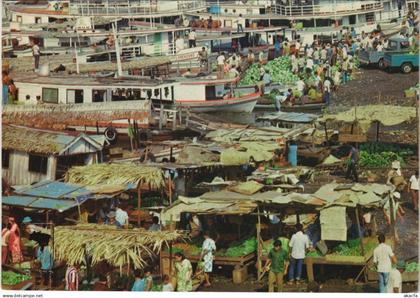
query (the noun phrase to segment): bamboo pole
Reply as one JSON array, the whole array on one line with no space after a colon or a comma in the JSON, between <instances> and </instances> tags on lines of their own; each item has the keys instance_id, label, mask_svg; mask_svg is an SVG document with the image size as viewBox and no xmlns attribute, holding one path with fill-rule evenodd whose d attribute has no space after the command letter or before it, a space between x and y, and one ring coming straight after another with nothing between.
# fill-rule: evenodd
<instances>
[{"instance_id":1,"label":"bamboo pole","mask_svg":"<svg viewBox=\"0 0 420 298\"><path fill-rule=\"evenodd\" d=\"M262 251L261 242L261 232L260 215L259 208L258 206L257 228L256 230L257 234L257 262L258 276L258 280L260 280L262 276L263 268L262 270L261 255Z\"/></svg>"},{"instance_id":2,"label":"bamboo pole","mask_svg":"<svg viewBox=\"0 0 420 298\"><path fill-rule=\"evenodd\" d=\"M138 185L137 190L138 199L137 206L138 211L137 218L137 224L139 228L141 225L141 217L140 213L141 203L141 194L142 180L141 180Z\"/></svg>"},{"instance_id":3,"label":"bamboo pole","mask_svg":"<svg viewBox=\"0 0 420 298\"><path fill-rule=\"evenodd\" d=\"M355 209L356 220L357 224L358 232L360 240L360 244L361 250L363 256L365 255L365 251L363 241L363 235L361 233L361 228L360 224L359 213L360 205L357 205Z\"/></svg>"},{"instance_id":4,"label":"bamboo pole","mask_svg":"<svg viewBox=\"0 0 420 298\"><path fill-rule=\"evenodd\" d=\"M169 175L168 187L169 189L168 188L169 194L169 202L171 206L172 204L172 179L170 173ZM172 147L171 150L172 152Z\"/></svg>"},{"instance_id":5,"label":"bamboo pole","mask_svg":"<svg viewBox=\"0 0 420 298\"><path fill-rule=\"evenodd\" d=\"M394 211L394 204L393 199L391 193L389 193L390 213L390 217L391 227L392 235L396 242L397 237L396 236L395 224Z\"/></svg>"}]
</instances>

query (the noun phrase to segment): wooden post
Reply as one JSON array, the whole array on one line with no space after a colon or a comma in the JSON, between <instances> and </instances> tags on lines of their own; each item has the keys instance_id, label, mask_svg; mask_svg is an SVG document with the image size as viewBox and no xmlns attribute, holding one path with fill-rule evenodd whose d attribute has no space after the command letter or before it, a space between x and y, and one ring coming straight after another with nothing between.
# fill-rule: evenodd
<instances>
[{"instance_id":1,"label":"wooden post","mask_svg":"<svg viewBox=\"0 0 420 298\"><path fill-rule=\"evenodd\" d=\"M169 202L171 206L172 204L172 179L170 174L169 175L168 186Z\"/></svg>"},{"instance_id":2,"label":"wooden post","mask_svg":"<svg viewBox=\"0 0 420 298\"><path fill-rule=\"evenodd\" d=\"M172 122L173 120L172 126L172 130L176 130L177 118L177 114L176 110L174 110L172 116Z\"/></svg>"},{"instance_id":3,"label":"wooden post","mask_svg":"<svg viewBox=\"0 0 420 298\"><path fill-rule=\"evenodd\" d=\"M326 143L328 146L329 141L327 129L327 123L325 120L324 124L324 128L325 134Z\"/></svg>"},{"instance_id":4,"label":"wooden post","mask_svg":"<svg viewBox=\"0 0 420 298\"><path fill-rule=\"evenodd\" d=\"M358 232L360 240L360 244L361 250L363 256L365 255L365 251L363 241L363 235L361 235L361 229L360 224L359 213L360 205L357 205L355 209L356 220L357 224Z\"/></svg>"},{"instance_id":5,"label":"wooden post","mask_svg":"<svg viewBox=\"0 0 420 298\"><path fill-rule=\"evenodd\" d=\"M313 264L312 257L308 257L306 258L305 259L306 267L308 279L309 282L314 281L314 279Z\"/></svg>"},{"instance_id":6,"label":"wooden post","mask_svg":"<svg viewBox=\"0 0 420 298\"><path fill-rule=\"evenodd\" d=\"M172 241L169 241L169 274L167 275L171 276L172 272L172 261L173 257L172 250Z\"/></svg>"},{"instance_id":7,"label":"wooden post","mask_svg":"<svg viewBox=\"0 0 420 298\"><path fill-rule=\"evenodd\" d=\"M163 122L163 116L164 110L163 112L164 106L165 105L161 104L159 112L159 130L162 130Z\"/></svg>"},{"instance_id":8,"label":"wooden post","mask_svg":"<svg viewBox=\"0 0 420 298\"><path fill-rule=\"evenodd\" d=\"M262 265L261 256L262 252L261 241L261 232L260 215L260 211L258 207L257 212L258 212L257 219L258 220L257 223L256 231L257 235L257 264L258 275L257 277L259 281L262 277L263 270Z\"/></svg>"},{"instance_id":9,"label":"wooden post","mask_svg":"<svg viewBox=\"0 0 420 298\"><path fill-rule=\"evenodd\" d=\"M380 141L379 140L379 136L380 122L378 121L376 121L376 142Z\"/></svg>"},{"instance_id":10,"label":"wooden post","mask_svg":"<svg viewBox=\"0 0 420 298\"><path fill-rule=\"evenodd\" d=\"M391 193L389 193L390 212L390 216L391 226L392 235L396 242L397 237L396 236L395 224L394 211L394 204L393 199Z\"/></svg>"},{"instance_id":11,"label":"wooden post","mask_svg":"<svg viewBox=\"0 0 420 298\"><path fill-rule=\"evenodd\" d=\"M141 216L140 212L141 206L141 193L142 181L140 181L137 188L138 199L137 210L138 208L137 220L137 224L139 228L141 225Z\"/></svg>"}]
</instances>

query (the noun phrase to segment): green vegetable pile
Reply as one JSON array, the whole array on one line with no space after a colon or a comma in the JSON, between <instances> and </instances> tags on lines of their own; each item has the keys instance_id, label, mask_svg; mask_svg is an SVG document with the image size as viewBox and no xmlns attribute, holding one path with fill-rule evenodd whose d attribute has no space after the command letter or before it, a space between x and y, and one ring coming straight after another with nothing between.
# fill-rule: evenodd
<instances>
[{"instance_id":1,"label":"green vegetable pile","mask_svg":"<svg viewBox=\"0 0 420 298\"><path fill-rule=\"evenodd\" d=\"M339 245L335 247L332 251L332 255L347 256L362 256L362 253L360 245L360 239L353 239L355 240L350 240L345 243ZM377 243L373 242L367 242L364 246L365 253L366 253L374 249L377 245Z\"/></svg>"},{"instance_id":2,"label":"green vegetable pile","mask_svg":"<svg viewBox=\"0 0 420 298\"><path fill-rule=\"evenodd\" d=\"M257 242L256 237L253 237L246 240L240 244L236 246L230 247L223 253L223 252L216 253L216 255L230 257L238 257L242 256L247 255L256 251L257 249Z\"/></svg>"},{"instance_id":3,"label":"green vegetable pile","mask_svg":"<svg viewBox=\"0 0 420 298\"><path fill-rule=\"evenodd\" d=\"M153 282L152 286L151 291L156 292L161 292L162 290L162 285L160 284L154 284Z\"/></svg>"},{"instance_id":4,"label":"green vegetable pile","mask_svg":"<svg viewBox=\"0 0 420 298\"><path fill-rule=\"evenodd\" d=\"M306 256L309 257L321 257L322 255L317 251L311 251L307 253Z\"/></svg>"},{"instance_id":5,"label":"green vegetable pile","mask_svg":"<svg viewBox=\"0 0 420 298\"><path fill-rule=\"evenodd\" d=\"M293 85L299 80L298 76L292 73L291 69L290 56L283 56L268 62L264 67L265 71L270 74L272 82L280 83L286 85ZM246 70L245 75L241 81L239 82L239 86L252 86L257 84L260 80L260 67L258 63L255 63Z\"/></svg>"},{"instance_id":6,"label":"green vegetable pile","mask_svg":"<svg viewBox=\"0 0 420 298\"><path fill-rule=\"evenodd\" d=\"M15 285L27 280L30 280L31 278L30 276L26 275L19 274L11 271L3 271L2 274L2 284L5 285Z\"/></svg>"},{"instance_id":7,"label":"green vegetable pile","mask_svg":"<svg viewBox=\"0 0 420 298\"><path fill-rule=\"evenodd\" d=\"M413 262L408 264L407 265L405 271L408 272L418 272L420 267L419 268L419 264L417 262Z\"/></svg>"},{"instance_id":8,"label":"green vegetable pile","mask_svg":"<svg viewBox=\"0 0 420 298\"><path fill-rule=\"evenodd\" d=\"M273 240L269 241L265 241L263 244L263 254L268 254L273 247ZM282 249L286 251L287 254L289 251L289 239L288 239L284 237L279 237L278 240L281 241L282 245Z\"/></svg>"},{"instance_id":9,"label":"green vegetable pile","mask_svg":"<svg viewBox=\"0 0 420 298\"><path fill-rule=\"evenodd\" d=\"M389 167L396 158L401 164L401 166L405 166L407 158L414 154L414 151L409 149L403 149L395 145L388 144L374 143L367 143L360 146L359 165L362 167Z\"/></svg>"}]
</instances>

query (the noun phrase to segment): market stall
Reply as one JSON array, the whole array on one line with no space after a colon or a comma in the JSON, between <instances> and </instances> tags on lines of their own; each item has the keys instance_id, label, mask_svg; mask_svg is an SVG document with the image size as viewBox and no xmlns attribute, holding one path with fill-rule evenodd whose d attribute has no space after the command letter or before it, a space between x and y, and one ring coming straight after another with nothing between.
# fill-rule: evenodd
<instances>
[{"instance_id":1,"label":"market stall","mask_svg":"<svg viewBox=\"0 0 420 298\"><path fill-rule=\"evenodd\" d=\"M165 178L162 170L156 167L139 165L132 163L114 163L112 164L98 164L71 168L66 174L65 181L72 183L76 183L88 187L95 187L95 189L101 189L109 191L123 189L129 191L135 191L137 196L137 210L129 211L130 221L136 221L139 227L142 221L148 217L145 213L141 211L142 201L142 193L153 191L161 191L165 189L166 185Z\"/></svg>"}]
</instances>

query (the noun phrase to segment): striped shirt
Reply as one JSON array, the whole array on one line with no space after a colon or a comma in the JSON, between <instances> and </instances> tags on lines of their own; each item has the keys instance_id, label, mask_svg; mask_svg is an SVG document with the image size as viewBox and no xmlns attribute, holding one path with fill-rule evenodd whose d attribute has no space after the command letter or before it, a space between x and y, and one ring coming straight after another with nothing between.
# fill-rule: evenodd
<instances>
[{"instance_id":1,"label":"striped shirt","mask_svg":"<svg viewBox=\"0 0 420 298\"><path fill-rule=\"evenodd\" d=\"M78 291L79 277L79 276L78 272L76 268L72 266L71 266L67 268L66 275L66 290L71 291Z\"/></svg>"}]
</instances>

